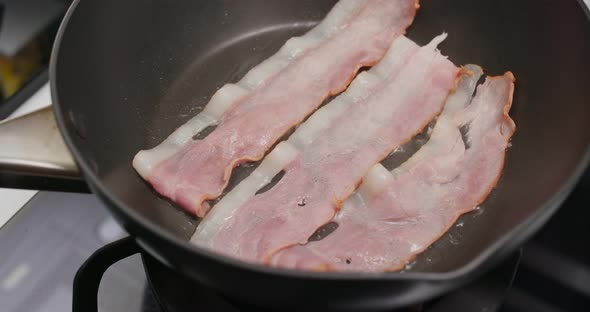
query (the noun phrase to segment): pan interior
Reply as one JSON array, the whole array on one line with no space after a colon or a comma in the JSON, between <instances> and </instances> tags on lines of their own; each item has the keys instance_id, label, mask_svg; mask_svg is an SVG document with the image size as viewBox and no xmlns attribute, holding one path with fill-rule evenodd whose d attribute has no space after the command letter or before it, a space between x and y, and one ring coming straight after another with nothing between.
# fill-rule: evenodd
<instances>
[{"instance_id":1,"label":"pan interior","mask_svg":"<svg viewBox=\"0 0 590 312\"><path fill-rule=\"evenodd\" d=\"M61 114L75 149L92 169L86 175L93 176L130 209L182 240L188 240L198 221L157 195L132 169L131 160L137 151L152 147L201 110L215 91L225 83L238 81L250 68L274 53L288 38L303 33L322 18L335 2L331 0L294 0L272 1L259 0L189 1L126 1L107 0L103 1L81 1L63 37L55 76ZM588 74L584 69L590 68L590 29L586 17L576 1L543 2L533 1L485 1L453 0L451 5L448 1L424 1L408 36L423 45L444 30L450 34L440 49L457 64L477 63L483 66L489 74L496 75L512 69L518 81L511 115L519 126L507 156L506 167L498 187L480 209L461 218L455 227L424 253L410 266L410 270L443 272L458 269L517 226L529 220L563 185L572 174L587 152L590 139Z\"/></svg>"}]
</instances>

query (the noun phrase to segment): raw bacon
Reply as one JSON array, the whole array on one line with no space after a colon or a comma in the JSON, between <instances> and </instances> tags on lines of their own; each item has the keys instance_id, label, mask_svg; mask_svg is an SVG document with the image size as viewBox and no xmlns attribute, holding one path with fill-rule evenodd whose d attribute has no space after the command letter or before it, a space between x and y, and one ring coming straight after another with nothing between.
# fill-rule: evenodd
<instances>
[{"instance_id":1,"label":"raw bacon","mask_svg":"<svg viewBox=\"0 0 590 312\"><path fill-rule=\"evenodd\" d=\"M312 144L321 131L325 129L351 105L368 97L371 93L379 88L386 79L394 79L410 58L420 47L404 36L400 36L394 42L384 58L375 66L368 71L360 73L351 84L347 91L316 112L291 135L287 141L279 143L272 152L268 154L254 172L240 183L219 202L215 206L200 223L192 239L194 243L207 247L220 230L224 222L231 218L237 209L248 200L255 196L256 192L271 182L289 163L295 159L301 150Z\"/></svg>"},{"instance_id":2,"label":"raw bacon","mask_svg":"<svg viewBox=\"0 0 590 312\"><path fill-rule=\"evenodd\" d=\"M272 264L281 267L314 270L336 270L377 271L401 269L405 264L444 234L459 216L472 210L486 198L496 184L502 170L506 151L516 126L507 114L511 106L514 87L514 76L509 72L500 77L488 78L484 84L478 88L476 96L468 107L475 84L481 73L478 68L472 68L473 76L463 80L455 94L449 100L443 113L439 119L428 143L406 162L391 173L378 164L373 168L358 191L348 200L338 215L332 220L338 224L337 229L322 240L282 250L273 257ZM465 143L460 132L462 127L468 127Z\"/></svg>"},{"instance_id":3,"label":"raw bacon","mask_svg":"<svg viewBox=\"0 0 590 312\"><path fill-rule=\"evenodd\" d=\"M374 64L380 60L393 40L404 32L411 23L418 5L416 0L344 0L338 4L323 23L303 37L291 39L276 55L252 70L238 84L230 84L218 91L202 113L180 128L161 144L152 150L139 152L134 159L133 165L141 176L152 184L159 193L171 199L190 212L204 217L209 207L204 201L218 197L226 186L233 168L241 163L261 159L267 150L291 128L301 122L329 96L341 92L350 82L359 68ZM211 125L217 125L216 129L202 140L193 142L192 137Z\"/></svg>"},{"instance_id":4,"label":"raw bacon","mask_svg":"<svg viewBox=\"0 0 590 312\"><path fill-rule=\"evenodd\" d=\"M329 124L317 132L314 139L301 142L297 133L292 140L303 146L284 169L284 177L271 189L246 201L227 218L216 231L216 235L207 238L209 247L220 252L251 261L268 262L273 254L283 248L304 242L318 227L332 219L344 200L351 194L371 167L385 157L396 147L410 139L441 111L448 94L455 86L460 70L437 51L436 47L447 35L436 37L429 45L419 49L399 66L385 76L375 89L369 87L370 91L340 110L338 116L331 119ZM194 241L199 242L198 232ZM341 96L351 97L348 92ZM326 107L333 107L333 102ZM337 98L336 103L343 100Z\"/></svg>"}]
</instances>

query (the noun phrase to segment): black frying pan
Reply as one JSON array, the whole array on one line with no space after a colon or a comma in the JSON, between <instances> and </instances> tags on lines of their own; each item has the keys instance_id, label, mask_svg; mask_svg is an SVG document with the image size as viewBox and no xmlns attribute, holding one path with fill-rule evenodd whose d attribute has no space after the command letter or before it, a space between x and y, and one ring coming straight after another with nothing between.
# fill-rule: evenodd
<instances>
[{"instance_id":1,"label":"black frying pan","mask_svg":"<svg viewBox=\"0 0 590 312\"><path fill-rule=\"evenodd\" d=\"M422 45L445 30L450 36L440 49L457 64L479 63L493 76L512 69L518 79L512 115L518 126L500 183L481 209L462 218L464 227L455 227L419 257L412 269L404 273L324 273L289 271L249 264L217 255L191 245L187 242L198 221L158 196L132 169L131 160L137 151L157 144L176 128L198 112L217 88L230 81L237 81L247 70L275 52L289 37L303 33L321 19L334 4L335 0L247 0L189 1L104 0L100 1L75 1L61 27L51 62L51 82L54 108L61 131L91 189L99 195L144 251L181 273L240 300L264 306L291 308L316 305L349 309L397 307L428 299L457 287L476 277L520 245L547 221L569 192L585 168L590 156L590 28L586 14L579 1L522 1L424 0L408 36Z\"/></svg>"}]
</instances>

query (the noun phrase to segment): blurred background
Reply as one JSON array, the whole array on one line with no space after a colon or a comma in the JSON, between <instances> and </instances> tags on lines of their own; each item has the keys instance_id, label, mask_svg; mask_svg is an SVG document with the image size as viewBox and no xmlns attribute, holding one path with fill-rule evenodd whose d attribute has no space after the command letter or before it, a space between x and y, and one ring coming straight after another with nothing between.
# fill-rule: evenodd
<instances>
[{"instance_id":1,"label":"blurred background","mask_svg":"<svg viewBox=\"0 0 590 312\"><path fill-rule=\"evenodd\" d=\"M0 5L0 120L6 118L47 81L48 65L52 44L60 22L71 0L1 0Z\"/></svg>"}]
</instances>

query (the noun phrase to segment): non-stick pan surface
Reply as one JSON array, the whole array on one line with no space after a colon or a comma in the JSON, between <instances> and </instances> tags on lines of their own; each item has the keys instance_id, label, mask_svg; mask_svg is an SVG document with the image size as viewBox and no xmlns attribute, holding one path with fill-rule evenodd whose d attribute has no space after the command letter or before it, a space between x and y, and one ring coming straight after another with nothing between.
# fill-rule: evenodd
<instances>
[{"instance_id":1,"label":"non-stick pan surface","mask_svg":"<svg viewBox=\"0 0 590 312\"><path fill-rule=\"evenodd\" d=\"M512 69L518 80L511 115L519 126L507 156L506 167L497 188L480 209L461 218L460 223L418 258L409 271L403 274L321 273L286 271L254 265L215 255L187 243L198 221L158 196L133 170L130 160L138 150L153 146L202 109L216 89L226 83L238 80L247 70L275 52L289 37L301 34L320 20L334 4L334 0L247 0L187 1L104 0L75 2L61 28L51 64L52 93L59 125L89 185L110 206L111 210L145 250L167 265L223 292L257 304L294 307L321 302L325 305L348 308L397 306L426 299L464 283L517 247L552 215L582 172L590 156L590 78L590 23L578 1L520 1L424 0L408 36L422 45L445 30L450 35L440 48L457 64L480 63L492 76Z\"/></svg>"}]
</instances>

